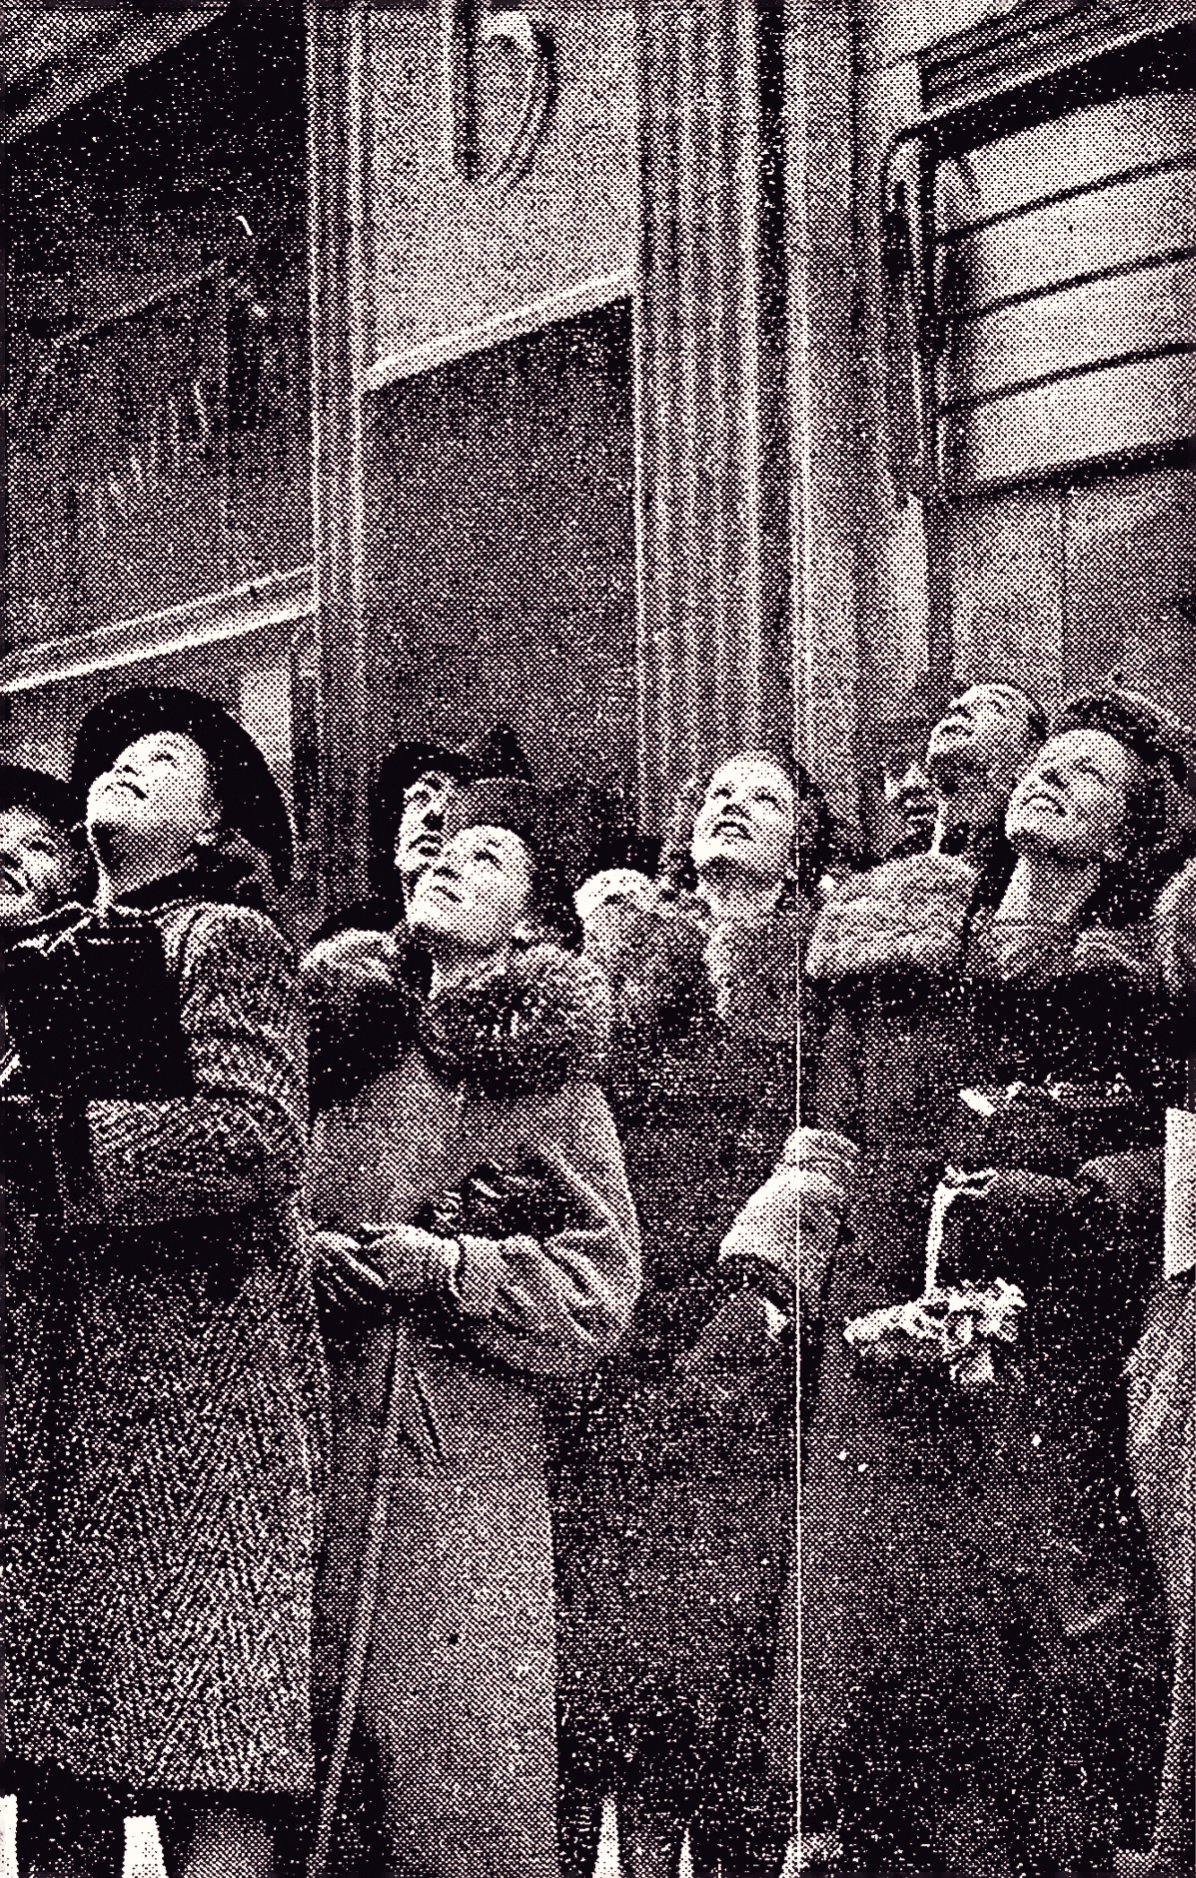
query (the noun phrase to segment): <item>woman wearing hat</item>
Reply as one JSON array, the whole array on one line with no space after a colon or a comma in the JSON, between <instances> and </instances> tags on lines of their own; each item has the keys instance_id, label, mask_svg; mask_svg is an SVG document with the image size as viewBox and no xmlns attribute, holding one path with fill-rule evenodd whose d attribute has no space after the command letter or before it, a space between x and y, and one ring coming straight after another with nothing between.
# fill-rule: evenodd
<instances>
[{"instance_id":1,"label":"woman wearing hat","mask_svg":"<svg viewBox=\"0 0 1196 1878\"><path fill-rule=\"evenodd\" d=\"M457 745L433 737L401 740L381 762L371 796L373 890L367 898L327 919L312 936L312 944L323 942L347 930L390 930L401 921L419 878L441 849L446 815L456 792L488 777L531 783L532 775L514 729L503 722Z\"/></svg>"},{"instance_id":2,"label":"woman wearing hat","mask_svg":"<svg viewBox=\"0 0 1196 1878\"><path fill-rule=\"evenodd\" d=\"M1123 1380L1160 1246L1162 1113L1179 1073L1144 939L1165 834L1159 736L1147 713L1107 692L1073 698L1012 792L1004 824L1015 866L997 906L973 903L954 953L939 964L945 1022L882 1090L888 1153L867 1158L829 1278L823 1363L803 1474L800 1703L804 1798L837 1812L845 1863L885 1869L932 1868L971 1878L1108 1869L1112 1844L1146 1828L1162 1659L1158 1602L1127 1466ZM893 1186L913 1120L939 1143L923 1182Z\"/></svg>"},{"instance_id":3,"label":"woman wearing hat","mask_svg":"<svg viewBox=\"0 0 1196 1878\"><path fill-rule=\"evenodd\" d=\"M13 966L30 1165L39 1169L40 1250L10 1282L7 1551L8 1748L34 1776L26 1848L34 1870L99 1873L118 1868L120 1815L157 1816L172 1868L191 1874L268 1872L275 1814L313 1788L309 1640L318 1471L326 1402L325 1372L297 1200L303 1146L302 1019L291 952L270 919L240 901L260 898L264 872L286 879L291 840L284 804L256 745L220 707L177 687L126 690L91 710L79 731L73 774L100 880L94 908L24 946Z\"/></svg>"},{"instance_id":4,"label":"woman wearing hat","mask_svg":"<svg viewBox=\"0 0 1196 1878\"><path fill-rule=\"evenodd\" d=\"M318 1597L321 1690L331 1744L318 1852L344 1873L445 1874L447 1878L548 1878L556 1869L555 1659L551 1539L540 1396L550 1382L580 1376L613 1348L639 1289L638 1233L611 1115L598 1086L608 1042L610 1001L603 976L562 943L576 937L559 806L529 784L488 782L463 793L449 811L442 851L419 880L403 931L323 953L309 990L319 1006L337 998L337 974L371 1005L389 1040L386 1068L316 1119L308 1174L315 1243L328 1295L336 1429L328 1539Z\"/></svg>"}]
</instances>

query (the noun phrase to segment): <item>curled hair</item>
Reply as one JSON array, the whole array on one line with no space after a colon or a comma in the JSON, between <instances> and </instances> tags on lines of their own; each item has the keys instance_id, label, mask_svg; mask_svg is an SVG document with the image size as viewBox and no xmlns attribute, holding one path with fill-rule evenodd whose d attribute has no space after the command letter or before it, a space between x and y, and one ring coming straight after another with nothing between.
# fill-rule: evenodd
<instances>
[{"instance_id":1,"label":"curled hair","mask_svg":"<svg viewBox=\"0 0 1196 1878\"><path fill-rule=\"evenodd\" d=\"M1163 841L1166 830L1166 794L1163 771L1170 754L1157 721L1145 710L1110 690L1076 694L1065 703L1052 730L1055 737L1077 729L1098 730L1113 738L1138 758L1140 767L1128 782L1125 832L1130 848L1140 851L1156 848Z\"/></svg>"}]
</instances>

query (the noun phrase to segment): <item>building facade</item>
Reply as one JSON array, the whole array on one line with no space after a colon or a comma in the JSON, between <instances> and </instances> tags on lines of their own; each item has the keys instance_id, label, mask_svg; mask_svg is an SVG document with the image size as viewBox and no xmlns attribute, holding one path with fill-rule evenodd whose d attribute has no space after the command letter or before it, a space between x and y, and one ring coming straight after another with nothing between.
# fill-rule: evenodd
<instances>
[{"instance_id":1,"label":"building facade","mask_svg":"<svg viewBox=\"0 0 1196 1878\"><path fill-rule=\"evenodd\" d=\"M795 747L847 818L876 822L869 777L887 713L917 678L1011 672L1054 703L1069 686L1116 669L1190 714L1196 225L1191 5L1181 0L899 0L502 5L416 0L411 5L269 8L234 3L167 15L10 13L8 145L5 642L0 667L5 752L61 769L77 718L97 694L137 676L169 676L219 694L248 722L292 794L303 856L292 915L299 928L362 885L370 771L395 735L513 722L545 777L617 775L651 833L681 781L733 747Z\"/></svg>"}]
</instances>

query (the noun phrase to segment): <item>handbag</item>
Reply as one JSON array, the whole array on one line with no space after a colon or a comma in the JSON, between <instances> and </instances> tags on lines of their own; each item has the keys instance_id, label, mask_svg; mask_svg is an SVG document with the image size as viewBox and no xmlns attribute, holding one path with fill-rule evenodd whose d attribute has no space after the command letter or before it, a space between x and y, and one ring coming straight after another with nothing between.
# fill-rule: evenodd
<instances>
[{"instance_id":1,"label":"handbag","mask_svg":"<svg viewBox=\"0 0 1196 1878\"><path fill-rule=\"evenodd\" d=\"M75 1104L95 1100L155 1101L188 1095L194 1087L176 989L168 968L162 935L154 919L133 909L110 909L102 918L87 913L64 928L52 922L27 931L0 955L0 990L13 1043L20 1058L22 1092L28 1096Z\"/></svg>"}]
</instances>

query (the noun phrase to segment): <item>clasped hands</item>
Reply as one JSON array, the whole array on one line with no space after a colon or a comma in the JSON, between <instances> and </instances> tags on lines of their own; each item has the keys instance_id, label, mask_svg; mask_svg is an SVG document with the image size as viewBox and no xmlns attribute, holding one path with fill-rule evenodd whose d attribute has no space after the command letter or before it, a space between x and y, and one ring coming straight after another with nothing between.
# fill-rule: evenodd
<instances>
[{"instance_id":1,"label":"clasped hands","mask_svg":"<svg viewBox=\"0 0 1196 1878\"><path fill-rule=\"evenodd\" d=\"M441 1274L447 1285L459 1251L457 1243L408 1224L362 1222L355 1235L335 1229L320 1229L311 1234L310 1245L317 1280L331 1300L344 1306L369 1305L385 1314L404 1300L434 1291L436 1277Z\"/></svg>"}]
</instances>

